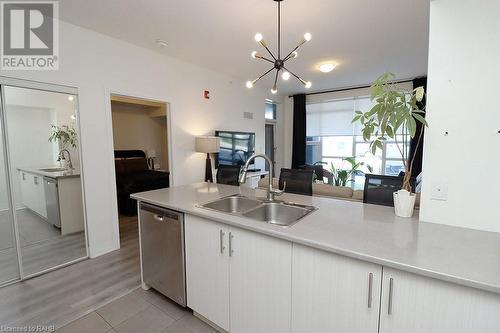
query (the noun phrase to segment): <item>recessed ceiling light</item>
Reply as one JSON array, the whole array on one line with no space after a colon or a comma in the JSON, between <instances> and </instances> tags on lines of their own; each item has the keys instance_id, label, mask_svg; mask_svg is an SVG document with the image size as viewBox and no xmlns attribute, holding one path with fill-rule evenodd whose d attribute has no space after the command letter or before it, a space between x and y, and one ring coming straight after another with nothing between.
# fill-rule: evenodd
<instances>
[{"instance_id":1,"label":"recessed ceiling light","mask_svg":"<svg viewBox=\"0 0 500 333\"><path fill-rule=\"evenodd\" d=\"M158 39L154 42L156 43L158 47L163 48L165 48L167 46L167 42L166 41L161 39Z\"/></svg>"},{"instance_id":2,"label":"recessed ceiling light","mask_svg":"<svg viewBox=\"0 0 500 333\"><path fill-rule=\"evenodd\" d=\"M72 95L68 95L68 99L69 101L73 101L74 100L74 96Z\"/></svg>"},{"instance_id":3,"label":"recessed ceiling light","mask_svg":"<svg viewBox=\"0 0 500 333\"><path fill-rule=\"evenodd\" d=\"M336 66L336 64L330 63L326 63L319 66L319 70L324 73L328 73L332 71Z\"/></svg>"}]
</instances>

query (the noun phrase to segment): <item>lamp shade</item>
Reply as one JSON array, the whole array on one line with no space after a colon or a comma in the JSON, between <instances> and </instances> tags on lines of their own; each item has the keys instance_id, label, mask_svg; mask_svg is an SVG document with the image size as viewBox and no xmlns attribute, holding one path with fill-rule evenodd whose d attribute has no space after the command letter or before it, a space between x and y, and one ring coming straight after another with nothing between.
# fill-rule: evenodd
<instances>
[{"instance_id":1,"label":"lamp shade","mask_svg":"<svg viewBox=\"0 0 500 333\"><path fill-rule=\"evenodd\" d=\"M219 137L211 136L198 136L195 140L195 148L196 152L205 153L215 153L219 152L220 146L220 139Z\"/></svg>"}]
</instances>

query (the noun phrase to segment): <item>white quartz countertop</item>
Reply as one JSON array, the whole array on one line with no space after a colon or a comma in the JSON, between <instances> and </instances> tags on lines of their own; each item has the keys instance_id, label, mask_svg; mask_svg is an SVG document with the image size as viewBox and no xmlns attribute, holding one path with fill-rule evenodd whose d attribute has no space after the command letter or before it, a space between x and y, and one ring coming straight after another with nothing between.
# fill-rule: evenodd
<instances>
[{"instance_id":1,"label":"white quartz countertop","mask_svg":"<svg viewBox=\"0 0 500 333\"><path fill-rule=\"evenodd\" d=\"M318 207L319 209L290 227L282 227L228 214L200 208L196 206L216 199L234 194L240 194L251 197L265 197L265 190L206 183L196 183L188 185L133 194L132 198L142 201L272 236L342 255L414 273L492 292L500 293L500 234L430 223L419 222L417 216L409 219L395 217L393 208L334 199L287 194L282 195L279 199Z\"/></svg>"},{"instance_id":2,"label":"white quartz countertop","mask_svg":"<svg viewBox=\"0 0 500 333\"><path fill-rule=\"evenodd\" d=\"M50 172L41 170L41 169L52 168L57 168L54 166L50 166L46 167L21 167L17 168L19 171L23 171L27 173L35 174L43 177L47 177L56 179L60 178L79 177L80 177L80 171L76 169L71 170L67 170L54 172Z\"/></svg>"}]
</instances>

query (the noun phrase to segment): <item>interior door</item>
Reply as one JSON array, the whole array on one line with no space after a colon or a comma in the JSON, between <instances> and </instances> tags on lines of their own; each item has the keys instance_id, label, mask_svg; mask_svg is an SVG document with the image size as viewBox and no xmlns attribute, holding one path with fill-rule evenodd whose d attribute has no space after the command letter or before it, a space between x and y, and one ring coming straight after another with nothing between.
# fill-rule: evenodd
<instances>
[{"instance_id":1,"label":"interior door","mask_svg":"<svg viewBox=\"0 0 500 333\"><path fill-rule=\"evenodd\" d=\"M273 162L274 165L275 163L275 125L273 124L266 123L265 126L265 154L269 157L270 157ZM269 167L266 163L266 171L269 171Z\"/></svg>"},{"instance_id":2,"label":"interior door","mask_svg":"<svg viewBox=\"0 0 500 333\"><path fill-rule=\"evenodd\" d=\"M71 93L52 91L36 88L22 87L16 83L1 86L3 101L4 124L6 145L8 149L8 167L12 197L13 217L16 228L19 252L21 259L21 278L29 277L40 273L87 257L87 247L83 209L79 145L79 136L77 120L77 96ZM62 218L59 225L48 219L46 191L50 191L51 196L58 198L57 188L59 184L76 181L75 189L64 194L64 199L72 201L72 204L60 204L58 208L61 213L70 210L69 219ZM74 228L75 232L64 234L65 227L73 223L74 219L79 225ZM47 187L44 177L54 178L58 185L51 188Z\"/></svg>"},{"instance_id":3,"label":"interior door","mask_svg":"<svg viewBox=\"0 0 500 333\"><path fill-rule=\"evenodd\" d=\"M0 107L0 285L20 278L17 242L13 218L12 204L8 179L7 153L5 144L4 117L4 110Z\"/></svg>"}]
</instances>

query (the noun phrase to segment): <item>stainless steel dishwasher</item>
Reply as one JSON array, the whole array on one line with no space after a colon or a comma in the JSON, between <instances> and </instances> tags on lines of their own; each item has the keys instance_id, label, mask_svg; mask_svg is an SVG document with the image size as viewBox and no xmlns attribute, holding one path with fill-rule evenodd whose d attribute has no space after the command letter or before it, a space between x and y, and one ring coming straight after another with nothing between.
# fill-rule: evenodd
<instances>
[{"instance_id":1,"label":"stainless steel dishwasher","mask_svg":"<svg viewBox=\"0 0 500 333\"><path fill-rule=\"evenodd\" d=\"M181 305L186 307L185 257L184 244L184 214L145 203L140 203L140 212L141 259L144 283Z\"/></svg>"},{"instance_id":2,"label":"stainless steel dishwasher","mask_svg":"<svg viewBox=\"0 0 500 333\"><path fill-rule=\"evenodd\" d=\"M43 182L46 204L47 217L47 221L56 227L61 228L60 208L59 204L58 183L56 179L48 177L44 177Z\"/></svg>"}]
</instances>

